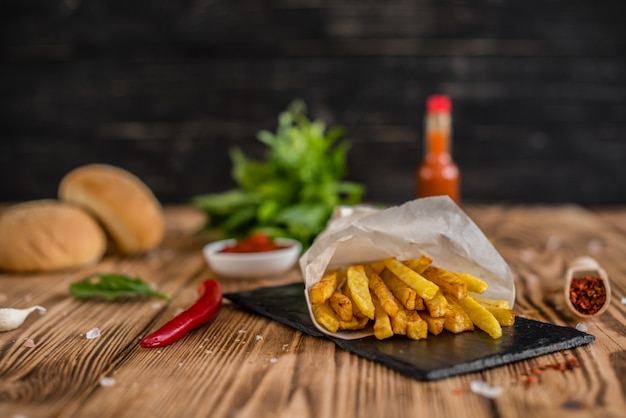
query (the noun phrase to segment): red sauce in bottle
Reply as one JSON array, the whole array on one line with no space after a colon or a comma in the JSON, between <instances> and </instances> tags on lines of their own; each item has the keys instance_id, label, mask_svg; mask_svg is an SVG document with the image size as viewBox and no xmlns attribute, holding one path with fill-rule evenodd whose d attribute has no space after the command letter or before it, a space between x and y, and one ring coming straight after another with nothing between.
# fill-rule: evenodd
<instances>
[{"instance_id":1,"label":"red sauce in bottle","mask_svg":"<svg viewBox=\"0 0 626 418\"><path fill-rule=\"evenodd\" d=\"M242 240L238 240L235 244L224 248L219 252L223 253L250 253L274 251L277 250L287 248L287 246L277 244L264 233L255 233Z\"/></svg>"},{"instance_id":2,"label":"red sauce in bottle","mask_svg":"<svg viewBox=\"0 0 626 418\"><path fill-rule=\"evenodd\" d=\"M451 155L451 102L448 96L442 95L433 95L428 97L425 121L425 150L423 160L416 170L416 197L447 195L458 204L460 201L460 172Z\"/></svg>"}]
</instances>

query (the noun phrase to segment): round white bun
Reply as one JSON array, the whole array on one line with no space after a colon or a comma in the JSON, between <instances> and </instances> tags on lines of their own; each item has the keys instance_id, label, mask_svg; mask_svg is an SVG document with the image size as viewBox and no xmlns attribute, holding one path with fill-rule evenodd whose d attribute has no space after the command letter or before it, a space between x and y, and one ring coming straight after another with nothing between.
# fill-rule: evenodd
<instances>
[{"instance_id":1,"label":"round white bun","mask_svg":"<svg viewBox=\"0 0 626 418\"><path fill-rule=\"evenodd\" d=\"M133 174L121 168L104 164L91 164L76 168L64 176L59 185L59 196L60 200L80 205L94 215L103 226L120 252L129 255L145 252L159 245L164 235L165 227L164 213L161 205L152 192L145 183Z\"/></svg>"},{"instance_id":2,"label":"round white bun","mask_svg":"<svg viewBox=\"0 0 626 418\"><path fill-rule=\"evenodd\" d=\"M69 269L94 263L100 260L106 250L107 244L106 234L96 220L88 213L79 207L54 200L37 200L10 206L0 214L0 269L15 272L38 272Z\"/></svg>"}]
</instances>

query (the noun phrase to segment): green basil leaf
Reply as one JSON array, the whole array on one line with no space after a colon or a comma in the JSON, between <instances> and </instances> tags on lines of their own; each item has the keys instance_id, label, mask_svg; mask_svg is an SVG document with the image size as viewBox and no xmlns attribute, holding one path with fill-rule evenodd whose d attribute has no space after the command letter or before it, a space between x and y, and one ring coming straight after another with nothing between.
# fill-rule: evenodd
<instances>
[{"instance_id":1,"label":"green basil leaf","mask_svg":"<svg viewBox=\"0 0 626 418\"><path fill-rule=\"evenodd\" d=\"M70 294L78 299L97 298L103 298L109 300L124 297L136 297L140 296L155 297L163 299L171 299L168 295L163 294L153 289L139 278L132 278L128 276L120 274L109 274L99 273L87 277L79 281L70 284Z\"/></svg>"}]
</instances>

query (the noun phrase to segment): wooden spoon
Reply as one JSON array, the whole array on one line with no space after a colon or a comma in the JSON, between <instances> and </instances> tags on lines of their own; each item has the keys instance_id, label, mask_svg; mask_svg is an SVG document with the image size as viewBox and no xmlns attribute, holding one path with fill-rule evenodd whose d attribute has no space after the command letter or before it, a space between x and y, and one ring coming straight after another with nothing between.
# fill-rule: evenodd
<instances>
[{"instance_id":1,"label":"wooden spoon","mask_svg":"<svg viewBox=\"0 0 626 418\"><path fill-rule=\"evenodd\" d=\"M595 259L587 256L577 258L573 261L566 273L566 281L564 291L566 304L573 313L579 317L584 318L592 318L601 315L609 307L611 296L611 290L608 275ZM575 307L571 300L570 295L572 280L583 278L586 276L594 278L599 278L603 283L606 290L606 299L604 303L598 311L592 314L581 312Z\"/></svg>"}]
</instances>

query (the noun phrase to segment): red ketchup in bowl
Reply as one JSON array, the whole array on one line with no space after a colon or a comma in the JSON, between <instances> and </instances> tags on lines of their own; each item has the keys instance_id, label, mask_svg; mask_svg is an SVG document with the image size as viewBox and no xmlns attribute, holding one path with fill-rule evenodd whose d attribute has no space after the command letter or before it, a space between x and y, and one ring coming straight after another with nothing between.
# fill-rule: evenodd
<instances>
[{"instance_id":1,"label":"red ketchup in bowl","mask_svg":"<svg viewBox=\"0 0 626 418\"><path fill-rule=\"evenodd\" d=\"M236 241L235 245L228 246L219 251L221 253L252 253L273 251L286 248L288 246L276 244L267 234L258 232L260 233L255 233L244 239Z\"/></svg>"}]
</instances>

